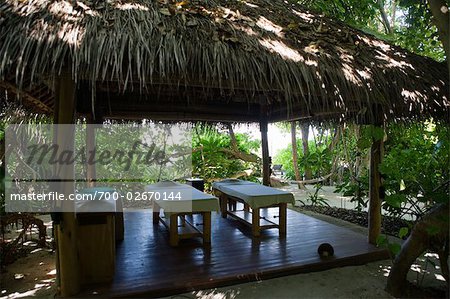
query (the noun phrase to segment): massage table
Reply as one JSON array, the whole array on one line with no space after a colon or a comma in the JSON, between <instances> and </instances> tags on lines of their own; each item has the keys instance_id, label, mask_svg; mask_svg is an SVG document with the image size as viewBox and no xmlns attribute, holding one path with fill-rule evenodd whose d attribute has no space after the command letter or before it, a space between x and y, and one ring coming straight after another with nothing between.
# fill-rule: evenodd
<instances>
[{"instance_id":1,"label":"massage table","mask_svg":"<svg viewBox=\"0 0 450 299\"><path fill-rule=\"evenodd\" d=\"M221 212L223 218L230 216L252 227L252 235L256 237L260 236L261 230L273 228L278 228L280 236L286 236L287 208L288 203L295 204L293 193L283 191L273 188L251 182L234 179L228 179L213 183L213 190L215 195L219 197ZM278 223L264 217L260 217L260 208L279 207ZM236 211L236 202L241 202L244 206L244 210Z\"/></svg>"},{"instance_id":2,"label":"massage table","mask_svg":"<svg viewBox=\"0 0 450 299\"><path fill-rule=\"evenodd\" d=\"M180 239L202 237L205 245L211 243L211 211L219 211L218 199L212 195L204 193L196 189L191 186L170 181L164 181L158 183L146 186L145 189L147 195L152 197L153 217L153 223L157 225L160 221L169 231L169 242L171 246L178 246ZM194 215L201 215L204 223L194 223ZM164 213L164 217L159 217L162 210ZM197 227L202 226L202 231ZM160 194L158 200L156 194ZM185 216L190 216L188 220ZM170 195L174 195L172 199Z\"/></svg>"}]
</instances>

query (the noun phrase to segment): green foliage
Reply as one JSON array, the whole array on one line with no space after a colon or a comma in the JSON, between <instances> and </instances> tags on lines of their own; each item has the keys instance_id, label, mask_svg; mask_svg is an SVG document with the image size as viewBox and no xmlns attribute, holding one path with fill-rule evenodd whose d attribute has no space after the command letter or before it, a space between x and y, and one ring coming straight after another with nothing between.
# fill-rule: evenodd
<instances>
[{"instance_id":1,"label":"green foliage","mask_svg":"<svg viewBox=\"0 0 450 299\"><path fill-rule=\"evenodd\" d=\"M385 145L386 154L380 168L381 173L383 174L386 193L385 201L382 206L394 215L403 216L406 212L420 218L433 204L449 201L450 196L448 187L450 163L450 130L448 126L426 122L413 124L409 126L401 125L392 125L388 127L388 139Z\"/></svg>"},{"instance_id":2,"label":"green foliage","mask_svg":"<svg viewBox=\"0 0 450 299\"><path fill-rule=\"evenodd\" d=\"M0 94L0 164L0 215L5 213L5 191L7 182L6 177L6 165L4 165L4 156L6 151L5 146L6 141L5 136L6 127L10 124L33 124L50 123L51 121L48 117L41 115L30 113L17 105L7 101L7 96L4 94Z\"/></svg>"},{"instance_id":3,"label":"green foliage","mask_svg":"<svg viewBox=\"0 0 450 299\"><path fill-rule=\"evenodd\" d=\"M385 134L384 130L380 127L371 125L361 126L361 135L357 142L357 146L359 150L364 150L370 148L371 145L373 141L377 141L381 140L384 136Z\"/></svg>"},{"instance_id":4,"label":"green foliage","mask_svg":"<svg viewBox=\"0 0 450 299\"><path fill-rule=\"evenodd\" d=\"M395 3L396 19L394 24L392 24L392 15L388 16L390 24L393 29L392 35L386 33L381 21L381 13L380 8L376 0L364 0L360 1L346 0L298 0L297 2L302 4L308 8L318 11L330 17L337 19L366 32L389 41L418 54L430 57L438 61L445 61L445 54L441 42L439 41L437 28L432 24L432 15L428 7L427 1L407 0L398 0L383 1L385 10L387 14L392 13L394 1Z\"/></svg>"},{"instance_id":5,"label":"green foliage","mask_svg":"<svg viewBox=\"0 0 450 299\"><path fill-rule=\"evenodd\" d=\"M351 0L315 0L300 0L298 2L310 9L316 10L328 16L342 21L360 28L364 28L371 25L374 26L373 20L378 16L378 9L376 1L370 0L353 1Z\"/></svg>"},{"instance_id":6,"label":"green foliage","mask_svg":"<svg viewBox=\"0 0 450 299\"><path fill-rule=\"evenodd\" d=\"M430 57L438 61L444 61L445 55L441 42L439 41L437 29L432 22L432 15L427 5L426 1L408 0L399 0L399 8L405 11L405 16L403 20L404 25L396 29L394 36L395 43L413 52Z\"/></svg>"},{"instance_id":7,"label":"green foliage","mask_svg":"<svg viewBox=\"0 0 450 299\"><path fill-rule=\"evenodd\" d=\"M322 145L317 147L315 146L310 146L310 150L309 154L303 157L299 162L300 166L302 166L305 170L308 166L312 171L313 177L319 177L325 175L329 173L331 169L332 158L332 154L326 146Z\"/></svg>"},{"instance_id":8,"label":"green foliage","mask_svg":"<svg viewBox=\"0 0 450 299\"><path fill-rule=\"evenodd\" d=\"M352 180L348 178L341 183L336 186L335 193L340 193L346 197L351 197L350 202L356 202L356 207L354 208L358 211L361 211L367 207L368 203L369 178L367 172L363 174L365 175L359 177Z\"/></svg>"},{"instance_id":9,"label":"green foliage","mask_svg":"<svg viewBox=\"0 0 450 299\"><path fill-rule=\"evenodd\" d=\"M231 142L229 134L221 132L216 126L198 125L194 129L193 144L193 152L192 157L193 169L193 173L205 179L208 188L213 180L230 177L242 171L248 170L252 170L253 174L249 177L244 178L247 180L256 181L256 177L261 174L259 163L246 162L239 159L222 150L231 148ZM259 142L251 139L248 135L244 134L236 133L236 138L238 149L242 152L249 154L259 149Z\"/></svg>"},{"instance_id":10,"label":"green foliage","mask_svg":"<svg viewBox=\"0 0 450 299\"><path fill-rule=\"evenodd\" d=\"M378 247L380 247L387 248L389 251L391 258L391 259L395 259L396 255L400 252L401 248L401 244L397 242L392 242L388 239L387 235L379 235L377 238L376 243Z\"/></svg>"},{"instance_id":11,"label":"green foliage","mask_svg":"<svg viewBox=\"0 0 450 299\"><path fill-rule=\"evenodd\" d=\"M318 183L314 185L314 193L310 194L309 193L308 201L310 201L312 206L325 206L325 205L329 207L330 206L328 203L328 199L325 198L318 195L319 192L322 188L322 184L320 183Z\"/></svg>"},{"instance_id":12,"label":"green foliage","mask_svg":"<svg viewBox=\"0 0 450 299\"><path fill-rule=\"evenodd\" d=\"M403 227L399 230L398 237L402 239L406 237L407 236L409 232L409 228L407 227Z\"/></svg>"},{"instance_id":13,"label":"green foliage","mask_svg":"<svg viewBox=\"0 0 450 299\"><path fill-rule=\"evenodd\" d=\"M309 141L309 154L305 156L303 152L302 141L297 138L298 160L298 166L300 173L304 173L307 166L311 169L313 178L328 174L330 172L332 164L332 159L333 155L328 148L328 144L316 145L315 141ZM292 144L289 144L287 147L279 151L273 159L273 164L279 164L283 165L284 173L285 178L294 180L295 178L292 155Z\"/></svg>"},{"instance_id":14,"label":"green foliage","mask_svg":"<svg viewBox=\"0 0 450 299\"><path fill-rule=\"evenodd\" d=\"M272 160L273 164L281 164L283 169L284 175L285 178L294 180L295 178L295 174L293 166L292 150L292 146L290 143L286 148L282 149L274 156ZM300 160L304 157L303 156L301 151L298 151L299 158ZM298 148L301 148L301 141L297 141ZM304 168L299 168L300 172L304 172Z\"/></svg>"}]
</instances>

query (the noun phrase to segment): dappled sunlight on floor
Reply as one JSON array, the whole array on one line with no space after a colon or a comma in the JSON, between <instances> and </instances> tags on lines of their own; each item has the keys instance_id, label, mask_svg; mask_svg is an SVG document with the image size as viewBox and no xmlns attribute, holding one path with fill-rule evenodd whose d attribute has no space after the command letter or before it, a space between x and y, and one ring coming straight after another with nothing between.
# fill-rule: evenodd
<instances>
[{"instance_id":1,"label":"dappled sunlight on floor","mask_svg":"<svg viewBox=\"0 0 450 299\"><path fill-rule=\"evenodd\" d=\"M391 266L381 265L379 266L380 270L380 271L378 272L383 273L384 278L385 277L388 277L391 269Z\"/></svg>"},{"instance_id":2,"label":"dappled sunlight on floor","mask_svg":"<svg viewBox=\"0 0 450 299\"><path fill-rule=\"evenodd\" d=\"M213 289L192 292L170 297L173 298L189 298L226 299L244 298L246 299L255 298L321 298L392 298L384 290L386 279L380 272L378 266L381 265L384 267L388 265L389 261L383 261L360 266L352 266L339 268L318 272L300 274L281 277L277 278Z\"/></svg>"},{"instance_id":3,"label":"dappled sunlight on floor","mask_svg":"<svg viewBox=\"0 0 450 299\"><path fill-rule=\"evenodd\" d=\"M441 271L439 259L438 255L434 253L425 253L424 255L418 258L414 264L413 263L408 274L408 280L414 283L422 286L439 287L445 286L446 283Z\"/></svg>"},{"instance_id":4,"label":"dappled sunlight on floor","mask_svg":"<svg viewBox=\"0 0 450 299\"><path fill-rule=\"evenodd\" d=\"M221 291L217 289L212 289L214 290L206 290L196 291L192 292L193 298L210 299L232 299L236 298L239 294L240 292L237 290L230 289L232 290Z\"/></svg>"},{"instance_id":5,"label":"dappled sunlight on floor","mask_svg":"<svg viewBox=\"0 0 450 299\"><path fill-rule=\"evenodd\" d=\"M185 298L228 299L243 298L247 299L254 298L290 298L307 297L324 298L392 298L389 294L384 291L392 263L389 259L383 261L370 263L365 265L344 267L318 272L300 274L260 281L235 285L227 287L196 291L189 293L172 296L171 298ZM428 270L422 272L427 266L426 256L420 258L414 266L415 269L421 269L421 274L427 276L419 280L415 279L417 272L411 271L408 276L408 280L414 284L424 288L444 289L445 285L438 277L442 277L439 270L428 266Z\"/></svg>"},{"instance_id":6,"label":"dappled sunlight on floor","mask_svg":"<svg viewBox=\"0 0 450 299\"><path fill-rule=\"evenodd\" d=\"M1 291L0 298L21 298L34 296L41 297L52 297L56 292L55 283L56 279L55 258L54 254L45 249L43 250L36 250L25 257L19 259L5 268L5 272L1 273Z\"/></svg>"},{"instance_id":7,"label":"dappled sunlight on floor","mask_svg":"<svg viewBox=\"0 0 450 299\"><path fill-rule=\"evenodd\" d=\"M416 262L411 265L410 270L408 274L408 280L413 283L420 286L427 287L433 287L438 288L445 287L445 280L442 275L439 263L438 255L433 253L427 253L417 259ZM391 269L391 262L384 262L379 265L379 271L384 277L388 277L390 273Z\"/></svg>"},{"instance_id":8,"label":"dappled sunlight on floor","mask_svg":"<svg viewBox=\"0 0 450 299\"><path fill-rule=\"evenodd\" d=\"M39 248L34 240L26 240L23 244L24 251L29 253L25 256L20 257L12 263L2 268L0 287L0 298L15 298L36 297L53 298L56 293L56 285L55 253L49 248ZM49 215L40 216L44 222L47 228L47 236L46 238L47 244L51 244L53 240L51 237L51 223ZM25 238L34 239L38 234L37 230L34 226L32 229L32 235L28 231ZM11 230L5 239L15 238L19 233L15 230Z\"/></svg>"}]
</instances>

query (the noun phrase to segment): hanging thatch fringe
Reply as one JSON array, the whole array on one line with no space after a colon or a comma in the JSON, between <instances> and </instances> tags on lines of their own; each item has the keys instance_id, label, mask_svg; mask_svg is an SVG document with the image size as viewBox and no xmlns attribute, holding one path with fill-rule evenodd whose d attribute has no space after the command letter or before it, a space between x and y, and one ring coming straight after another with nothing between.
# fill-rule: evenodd
<instances>
[{"instance_id":1,"label":"hanging thatch fringe","mask_svg":"<svg viewBox=\"0 0 450 299\"><path fill-rule=\"evenodd\" d=\"M447 72L445 66L430 59L418 56L340 23L307 11L296 5L277 0L226 1L222 0L164 1L55 1L32 0L28 1L3 1L0 5L0 80L14 81L20 87L26 82L39 82L70 68L75 81L86 80L93 82L115 82L116 88L122 91L137 88L142 94L151 89L152 84L164 84L173 88L196 86L207 91L218 88L224 94L231 95L237 90L245 90L250 97L264 93L269 100L286 102L289 107L302 105L311 116L324 111L340 111L336 118L354 116L358 111L372 117L372 107L379 107L386 118L433 116L445 119L450 106Z\"/></svg>"}]
</instances>

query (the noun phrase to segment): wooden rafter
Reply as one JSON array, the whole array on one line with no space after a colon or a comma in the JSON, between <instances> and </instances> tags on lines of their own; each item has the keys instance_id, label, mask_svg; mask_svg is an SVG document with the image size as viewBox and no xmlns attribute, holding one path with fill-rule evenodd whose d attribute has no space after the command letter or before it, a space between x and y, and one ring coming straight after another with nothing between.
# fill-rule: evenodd
<instances>
[{"instance_id":1,"label":"wooden rafter","mask_svg":"<svg viewBox=\"0 0 450 299\"><path fill-rule=\"evenodd\" d=\"M53 109L28 92L19 88L13 84L10 83L6 81L0 81L0 87L1 87L17 95L18 97L23 99L31 104L40 111L46 113L50 113L54 110Z\"/></svg>"}]
</instances>

